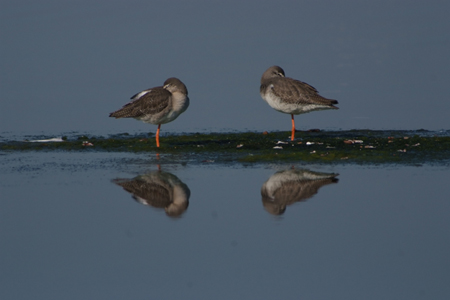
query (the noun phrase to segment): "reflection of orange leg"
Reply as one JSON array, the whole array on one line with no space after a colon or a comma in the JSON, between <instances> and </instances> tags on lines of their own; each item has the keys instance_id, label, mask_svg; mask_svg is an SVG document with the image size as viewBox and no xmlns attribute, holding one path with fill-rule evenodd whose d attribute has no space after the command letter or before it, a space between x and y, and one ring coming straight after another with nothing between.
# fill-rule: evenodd
<instances>
[{"instance_id":1,"label":"reflection of orange leg","mask_svg":"<svg viewBox=\"0 0 450 300\"><path fill-rule=\"evenodd\" d=\"M295 127L294 116L295 115L291 114L292 122L292 128L291 141L295 140L294 139L295 133Z\"/></svg>"},{"instance_id":2,"label":"reflection of orange leg","mask_svg":"<svg viewBox=\"0 0 450 300\"><path fill-rule=\"evenodd\" d=\"M156 134L156 141L157 147L160 147L159 138L159 136L161 124L159 124L158 127Z\"/></svg>"}]
</instances>

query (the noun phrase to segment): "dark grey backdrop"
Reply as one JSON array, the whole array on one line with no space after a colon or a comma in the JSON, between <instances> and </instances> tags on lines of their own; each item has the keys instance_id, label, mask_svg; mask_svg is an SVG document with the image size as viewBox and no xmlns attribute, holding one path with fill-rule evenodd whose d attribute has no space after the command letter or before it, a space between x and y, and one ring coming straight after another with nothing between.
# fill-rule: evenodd
<instances>
[{"instance_id":1,"label":"dark grey backdrop","mask_svg":"<svg viewBox=\"0 0 450 300\"><path fill-rule=\"evenodd\" d=\"M250 1L0 1L0 132L56 134L69 131L101 133L155 131L155 127L133 120L116 120L108 118L108 113L124 105L133 94L143 89L162 84L167 77L177 76L188 86L192 105L178 120L163 127L163 132L188 132L218 130L290 130L290 118L271 109L259 96L259 80L264 70L274 64L282 65L287 75L304 81L316 87L323 96L339 99L341 110L316 112L297 117L297 128L346 129L360 128L381 129L450 129L448 80L450 76L449 3L445 1L388 1Z\"/></svg>"}]
</instances>

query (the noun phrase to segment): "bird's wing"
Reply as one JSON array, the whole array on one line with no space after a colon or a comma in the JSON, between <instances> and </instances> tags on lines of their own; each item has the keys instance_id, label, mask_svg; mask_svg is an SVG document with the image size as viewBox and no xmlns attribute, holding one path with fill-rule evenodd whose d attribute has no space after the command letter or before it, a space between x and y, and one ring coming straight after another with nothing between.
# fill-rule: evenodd
<instances>
[{"instance_id":1,"label":"bird's wing","mask_svg":"<svg viewBox=\"0 0 450 300\"><path fill-rule=\"evenodd\" d=\"M304 82L290 78L273 78L271 86L272 92L278 97L289 103L312 104L320 103L326 105L331 105L337 103L337 101L325 98L319 95L317 90L312 86Z\"/></svg>"},{"instance_id":2,"label":"bird's wing","mask_svg":"<svg viewBox=\"0 0 450 300\"><path fill-rule=\"evenodd\" d=\"M283 202L286 206L292 204L296 202L305 201L315 195L322 186L333 183L339 181L335 178L323 178L325 179L311 180L302 180L285 182L279 189L274 192L274 195L277 201Z\"/></svg>"},{"instance_id":3,"label":"bird's wing","mask_svg":"<svg viewBox=\"0 0 450 300\"><path fill-rule=\"evenodd\" d=\"M143 180L137 179L130 180L116 180L115 183L123 187L123 189L132 194L134 199L143 204L149 205L155 207L163 208L168 206L172 201L173 196L171 190L164 186L155 182L147 182Z\"/></svg>"},{"instance_id":4,"label":"bird's wing","mask_svg":"<svg viewBox=\"0 0 450 300\"><path fill-rule=\"evenodd\" d=\"M172 99L172 94L168 91L162 87L154 87L156 88L148 89L136 94L132 98L131 96L132 101L126 104L120 109L110 114L111 117L122 118L130 117L134 118L138 118L142 116L156 114L162 111L168 107L171 103Z\"/></svg>"}]
</instances>

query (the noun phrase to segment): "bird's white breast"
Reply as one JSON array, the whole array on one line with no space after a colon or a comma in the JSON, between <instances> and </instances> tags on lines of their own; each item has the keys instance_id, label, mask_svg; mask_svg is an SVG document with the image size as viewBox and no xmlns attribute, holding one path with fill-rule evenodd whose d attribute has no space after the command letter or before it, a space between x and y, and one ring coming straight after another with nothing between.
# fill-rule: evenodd
<instances>
[{"instance_id":1,"label":"bird's white breast","mask_svg":"<svg viewBox=\"0 0 450 300\"><path fill-rule=\"evenodd\" d=\"M174 120L189 107L189 99L187 95L181 93L175 92L172 95L172 107L165 115L161 117L158 123L160 124L164 124L170 122Z\"/></svg>"}]
</instances>

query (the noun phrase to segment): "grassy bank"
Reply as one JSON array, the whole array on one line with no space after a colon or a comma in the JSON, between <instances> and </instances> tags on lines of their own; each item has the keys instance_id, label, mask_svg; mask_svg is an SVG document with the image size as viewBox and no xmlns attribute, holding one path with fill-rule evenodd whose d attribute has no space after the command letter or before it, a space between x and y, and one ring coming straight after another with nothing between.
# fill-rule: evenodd
<instances>
[{"instance_id":1,"label":"grassy bank","mask_svg":"<svg viewBox=\"0 0 450 300\"><path fill-rule=\"evenodd\" d=\"M290 141L288 132L263 132L222 133L168 135L161 137L161 148L156 148L154 136L122 134L107 136L90 136L82 135L62 138L61 142L51 141L36 141L29 140L21 141L8 141L0 143L0 150L5 151L92 151L117 152L141 152L158 153L168 155L187 155L217 161L265 162L276 161L336 162L378 163L393 162L417 164L428 162L448 162L450 155L450 137L435 135L427 131L387 131L351 130L349 131L317 131L297 132L295 141Z\"/></svg>"}]
</instances>

